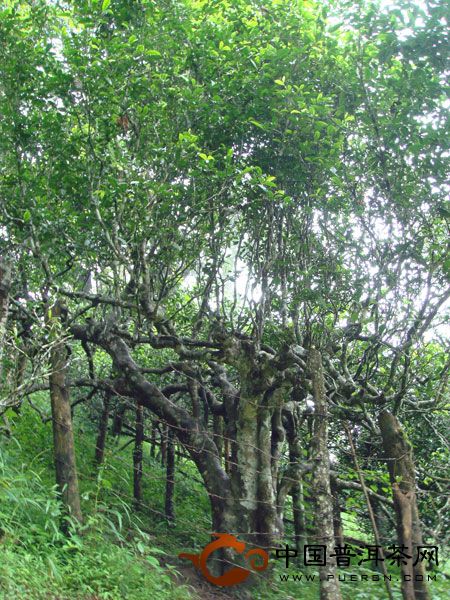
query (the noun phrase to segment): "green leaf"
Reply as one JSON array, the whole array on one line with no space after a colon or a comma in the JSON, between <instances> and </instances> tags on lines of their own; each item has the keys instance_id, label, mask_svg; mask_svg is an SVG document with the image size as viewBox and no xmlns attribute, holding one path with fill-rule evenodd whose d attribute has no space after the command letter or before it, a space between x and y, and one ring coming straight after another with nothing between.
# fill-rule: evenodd
<instances>
[{"instance_id":1,"label":"green leaf","mask_svg":"<svg viewBox=\"0 0 450 600\"><path fill-rule=\"evenodd\" d=\"M265 130L265 128L262 124L257 121L253 119L249 119L249 122L261 129Z\"/></svg>"},{"instance_id":2,"label":"green leaf","mask_svg":"<svg viewBox=\"0 0 450 600\"><path fill-rule=\"evenodd\" d=\"M152 554L167 555L167 553L161 549L156 547L150 547L152 548L148 548L148 552L149 552Z\"/></svg>"},{"instance_id":3,"label":"green leaf","mask_svg":"<svg viewBox=\"0 0 450 600\"><path fill-rule=\"evenodd\" d=\"M111 4L111 0L103 0L102 5L101 11L106 11L110 5Z\"/></svg>"},{"instance_id":4,"label":"green leaf","mask_svg":"<svg viewBox=\"0 0 450 600\"><path fill-rule=\"evenodd\" d=\"M147 556L146 559L152 566L156 567L160 567L160 565L158 559L153 556Z\"/></svg>"}]
</instances>

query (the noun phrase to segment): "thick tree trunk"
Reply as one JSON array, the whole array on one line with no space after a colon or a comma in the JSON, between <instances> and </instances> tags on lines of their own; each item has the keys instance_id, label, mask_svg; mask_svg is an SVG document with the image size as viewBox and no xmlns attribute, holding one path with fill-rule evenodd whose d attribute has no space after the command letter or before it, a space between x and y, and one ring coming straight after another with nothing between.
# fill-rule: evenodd
<instances>
[{"instance_id":1,"label":"thick tree trunk","mask_svg":"<svg viewBox=\"0 0 450 600\"><path fill-rule=\"evenodd\" d=\"M238 532L240 539L261 548L274 548L280 536L280 524L278 519L276 502L277 482L273 477L277 470L273 459L272 450L277 454L281 436L278 430L273 434L272 426L274 413L281 405L285 392L283 379L277 380L280 372L278 366L272 365L264 352L260 352L252 343L231 337L224 343L227 363L235 367L239 375L240 389L235 388L230 382L224 369L220 367L215 368L217 380L222 389L226 447L225 454L229 456L228 469L231 489L227 509L235 523L230 533Z\"/></svg>"},{"instance_id":2,"label":"thick tree trunk","mask_svg":"<svg viewBox=\"0 0 450 600\"><path fill-rule=\"evenodd\" d=\"M208 431L192 418L186 410L174 403L166 396L152 383L145 378L131 356L129 349L125 342L111 331L103 323L86 326L75 326L71 328L72 333L77 339L90 341L101 346L112 356L115 366L125 380L128 387L128 395L133 396L137 402L152 411L157 418L173 427L180 442L186 449L195 463L204 481L211 498L213 529L217 531L228 531L222 528L223 523L226 527L229 522L230 508L230 480L222 468L221 459L218 455L217 448Z\"/></svg>"},{"instance_id":3,"label":"thick tree trunk","mask_svg":"<svg viewBox=\"0 0 450 600\"><path fill-rule=\"evenodd\" d=\"M173 431L170 428L168 432L167 450L166 473L165 503L165 515L167 520L171 523L175 522L174 501L175 471L175 448Z\"/></svg>"},{"instance_id":4,"label":"thick tree trunk","mask_svg":"<svg viewBox=\"0 0 450 600\"><path fill-rule=\"evenodd\" d=\"M430 596L425 582L426 578L424 564L420 562L413 566L416 557L417 547L423 544L416 497L415 472L411 446L397 418L386 409L379 415L379 424L383 441L383 446L390 476L396 518L398 543L407 547L412 558L401 564L402 580L402 592L404 600L429 600Z\"/></svg>"},{"instance_id":5,"label":"thick tree trunk","mask_svg":"<svg viewBox=\"0 0 450 600\"><path fill-rule=\"evenodd\" d=\"M270 376L266 376L253 357L246 364L241 375L242 386L240 394L230 393L228 409L224 419L233 424L230 475L225 472L213 437L204 426L201 418L193 418L186 410L175 403L153 384L145 378L134 361L125 342L103 324L85 326L72 326L72 333L81 340L88 339L104 347L113 358L115 367L126 381L129 395L134 397L138 403L147 407L162 421L172 427L180 442L186 449L195 463L203 479L211 500L213 532L237 534L240 540L259 547L273 547L276 534L276 506L271 466L271 451L272 393L268 393L273 381L273 372L279 373L274 367Z\"/></svg>"},{"instance_id":6,"label":"thick tree trunk","mask_svg":"<svg viewBox=\"0 0 450 600\"><path fill-rule=\"evenodd\" d=\"M326 547L325 553L327 558L325 566L319 566L320 580L320 600L340 600L341 596L339 586L335 559L329 558L334 551L333 503L330 485L330 471L328 445L327 404L321 355L316 349L311 348L308 361L308 369L312 380L314 404L313 438L312 442L311 455L315 463L311 488L315 508L314 516L315 544Z\"/></svg>"},{"instance_id":7,"label":"thick tree trunk","mask_svg":"<svg viewBox=\"0 0 450 600\"><path fill-rule=\"evenodd\" d=\"M142 404L137 404L136 407L135 434L135 443L133 453L133 494L135 502L139 506L142 500L142 485L143 463L143 452L144 430L144 410Z\"/></svg>"},{"instance_id":8,"label":"thick tree trunk","mask_svg":"<svg viewBox=\"0 0 450 600\"><path fill-rule=\"evenodd\" d=\"M107 433L109 414L110 397L108 393L105 393L103 400L103 405L102 412L100 418L97 438L96 442L95 457L95 463L100 466L103 463L105 446Z\"/></svg>"},{"instance_id":9,"label":"thick tree trunk","mask_svg":"<svg viewBox=\"0 0 450 600\"><path fill-rule=\"evenodd\" d=\"M237 411L237 421L235 445L236 451L236 458L231 465L230 469L232 494L234 502L234 509L237 527L236 531L241 532L241 538L261 548L269 548L274 546L278 533L275 494L272 477L271 446L271 431L272 411L267 405L271 401L262 393L256 394L249 382L245 382L241 391L240 399Z\"/></svg>"},{"instance_id":10,"label":"thick tree trunk","mask_svg":"<svg viewBox=\"0 0 450 600\"><path fill-rule=\"evenodd\" d=\"M56 481L63 502L67 508L72 518L81 523L82 519L77 473L69 391L66 381L67 361L67 351L63 342L56 340L51 350L50 359L51 373L49 378L54 446L54 455L56 475ZM61 315L61 305L57 302L52 309L49 318L49 323L51 328L55 327L59 322Z\"/></svg>"}]
</instances>

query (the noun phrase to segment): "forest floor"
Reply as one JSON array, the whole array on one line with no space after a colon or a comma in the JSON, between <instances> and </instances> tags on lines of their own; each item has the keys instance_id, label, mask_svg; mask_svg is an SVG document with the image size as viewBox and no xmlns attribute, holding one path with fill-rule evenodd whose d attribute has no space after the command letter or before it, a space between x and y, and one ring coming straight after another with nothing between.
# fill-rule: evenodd
<instances>
[{"instance_id":1,"label":"forest floor","mask_svg":"<svg viewBox=\"0 0 450 600\"><path fill-rule=\"evenodd\" d=\"M232 595L213 586L207 582L190 566L183 566L177 568L179 575L175 576L174 577L175 582L187 585L189 589L192 589L193 598L198 598L198 600L229 600L234 598Z\"/></svg>"}]
</instances>

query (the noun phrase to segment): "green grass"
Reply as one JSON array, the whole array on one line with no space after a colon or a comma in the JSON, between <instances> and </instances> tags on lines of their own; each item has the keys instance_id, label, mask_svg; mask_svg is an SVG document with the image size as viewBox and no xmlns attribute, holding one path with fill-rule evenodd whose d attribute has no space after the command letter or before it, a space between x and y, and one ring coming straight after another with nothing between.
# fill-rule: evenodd
<instances>
[{"instance_id":1,"label":"green grass","mask_svg":"<svg viewBox=\"0 0 450 600\"><path fill-rule=\"evenodd\" d=\"M96 477L92 464L94 438L89 435L79 436L77 453L83 512L85 520L83 530L67 538L60 531L59 524L62 517L53 482L53 467L50 425L43 425L36 414L25 407L20 418L12 419L15 437L8 441L3 440L0 452L0 522L1 526L0 597L5 600L38 600L42 599L75 600L120 600L125 599L146 600L150 597L181 599L190 597L187 588L175 584L170 563L155 535L149 535L153 523L143 515L135 516L130 506L129 488L131 483L131 467L129 457L107 453L111 461Z\"/></svg>"}]
</instances>

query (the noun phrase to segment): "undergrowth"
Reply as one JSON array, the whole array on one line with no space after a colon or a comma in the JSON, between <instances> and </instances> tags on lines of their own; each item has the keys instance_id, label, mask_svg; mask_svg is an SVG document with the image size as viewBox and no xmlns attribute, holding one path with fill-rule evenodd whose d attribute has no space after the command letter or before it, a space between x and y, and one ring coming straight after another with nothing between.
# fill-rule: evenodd
<instances>
[{"instance_id":1,"label":"undergrowth","mask_svg":"<svg viewBox=\"0 0 450 600\"><path fill-rule=\"evenodd\" d=\"M75 529L73 523L68 522L69 536L62 533L61 524L65 519L57 497L56 486L52 484L53 470L51 451L51 431L32 414L25 410L13 428L13 437L7 441L3 439L0 448L0 598L6 600L111 600L161 598L185 599L189 597L189 589L174 582L175 569L169 565L166 554L145 529L142 518L130 508L130 503L120 499L119 485L111 503L113 482L105 478L105 469L121 478L119 470L112 464L101 469L96 475L89 457L81 451L87 447L78 449L83 504L84 522L81 528ZM25 428L27 436L19 435Z\"/></svg>"},{"instance_id":2,"label":"undergrowth","mask_svg":"<svg viewBox=\"0 0 450 600\"><path fill-rule=\"evenodd\" d=\"M198 553L210 540L210 504L196 468L188 459L178 458L175 491L176 523L170 525L163 515L165 470L157 459L150 456L150 447L145 443L144 455L143 504L138 508L134 505L132 495L132 444L126 444L129 438L109 439L104 463L99 470L94 464L95 430L75 419L74 426L77 430L77 461L84 519L83 527L77 530L68 522L70 535L63 535L60 524L64 519L54 483L51 424L42 422L38 414L25 404L19 417L9 414L13 436L0 439L0 600L111 600L186 599L199 597L193 589L180 583L175 565L180 564L176 557L181 552ZM253 591L254 600L268 600L274 598L312 600L319 597L318 582L281 580L288 572L277 564L270 579ZM344 600L377 600L387 596L382 583L370 581L372 572L365 570L370 580L366 583L343 583L342 588ZM430 585L433 600L444 600L449 586L442 573ZM351 535L364 535L353 521ZM394 598L400 598L399 585L394 579ZM352 571L359 576L364 572L360 567Z\"/></svg>"}]
</instances>

